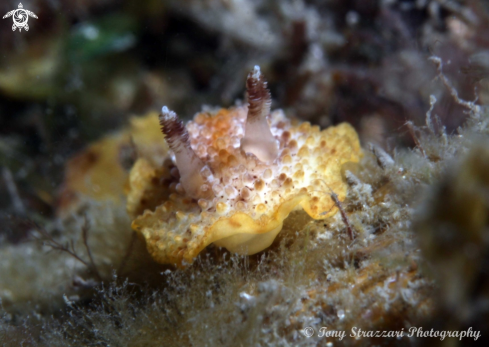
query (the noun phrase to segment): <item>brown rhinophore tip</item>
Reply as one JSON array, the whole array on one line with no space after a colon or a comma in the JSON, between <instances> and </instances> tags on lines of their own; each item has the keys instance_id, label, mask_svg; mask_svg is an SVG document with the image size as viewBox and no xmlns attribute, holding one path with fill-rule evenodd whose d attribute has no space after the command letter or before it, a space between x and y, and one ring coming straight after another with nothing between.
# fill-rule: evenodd
<instances>
[{"instance_id":1,"label":"brown rhinophore tip","mask_svg":"<svg viewBox=\"0 0 489 347\"><path fill-rule=\"evenodd\" d=\"M177 114L173 111L169 110L167 106L163 106L162 111L159 118L161 129L170 148L175 152L181 152L181 147L190 147L189 140L189 135L182 121L178 119Z\"/></svg>"},{"instance_id":2,"label":"brown rhinophore tip","mask_svg":"<svg viewBox=\"0 0 489 347\"><path fill-rule=\"evenodd\" d=\"M249 107L248 112L247 121L253 121L263 117L265 117L269 114L271 106L271 96L270 92L267 88L267 83L262 74L261 73L259 66L255 66L252 72L248 74L246 85L247 87Z\"/></svg>"}]
</instances>

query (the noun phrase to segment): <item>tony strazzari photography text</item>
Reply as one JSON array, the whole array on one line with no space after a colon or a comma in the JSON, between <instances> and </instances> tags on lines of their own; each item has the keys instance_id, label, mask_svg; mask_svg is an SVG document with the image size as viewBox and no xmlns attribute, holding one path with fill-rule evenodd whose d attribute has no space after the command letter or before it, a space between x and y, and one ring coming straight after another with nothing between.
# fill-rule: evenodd
<instances>
[{"instance_id":1,"label":"tony strazzari photography text","mask_svg":"<svg viewBox=\"0 0 489 347\"><path fill-rule=\"evenodd\" d=\"M352 327L349 336L356 339L361 338L381 337L390 338L400 338L404 337L415 338L423 338L427 337L438 338L443 341L446 338L453 337L462 340L462 338L472 338L476 340L481 336L481 332L473 330L471 326L466 330L456 330L452 331L446 330L425 330L421 327L412 327L406 330L404 328L400 330L366 330L356 327ZM341 340L346 337L348 331L340 330L330 330L326 327L322 327L318 330L317 337L333 337ZM306 337L312 337L316 331L312 328L308 327L302 330L302 332Z\"/></svg>"}]
</instances>

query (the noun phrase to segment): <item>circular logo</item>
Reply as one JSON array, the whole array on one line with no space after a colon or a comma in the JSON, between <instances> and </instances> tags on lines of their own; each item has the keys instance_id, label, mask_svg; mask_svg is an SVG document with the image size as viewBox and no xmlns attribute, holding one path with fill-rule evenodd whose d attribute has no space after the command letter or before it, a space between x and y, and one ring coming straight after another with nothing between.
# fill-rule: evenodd
<instances>
[{"instance_id":1,"label":"circular logo","mask_svg":"<svg viewBox=\"0 0 489 347\"><path fill-rule=\"evenodd\" d=\"M307 327L301 330L301 331L304 336L309 337L313 336L314 332L314 329L311 327Z\"/></svg>"},{"instance_id":2,"label":"circular logo","mask_svg":"<svg viewBox=\"0 0 489 347\"><path fill-rule=\"evenodd\" d=\"M19 9L14 12L13 19L14 23L19 27L24 27L28 20L28 15L26 11L22 9Z\"/></svg>"}]
</instances>

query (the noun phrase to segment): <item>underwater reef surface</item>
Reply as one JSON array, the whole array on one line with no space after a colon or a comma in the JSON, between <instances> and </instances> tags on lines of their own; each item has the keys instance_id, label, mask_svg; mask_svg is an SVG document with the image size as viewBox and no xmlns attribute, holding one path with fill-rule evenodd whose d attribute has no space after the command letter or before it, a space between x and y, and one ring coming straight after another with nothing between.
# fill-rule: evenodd
<instances>
[{"instance_id":1,"label":"underwater reef surface","mask_svg":"<svg viewBox=\"0 0 489 347\"><path fill-rule=\"evenodd\" d=\"M424 338L368 337L356 338L320 335L321 327L334 331L399 331L421 326L424 330L457 331L470 328L486 334L487 303L489 299L487 268L489 210L487 164L489 160L489 113L485 107L458 98L452 90L457 101L466 106L469 117L456 134L447 134L443 128L435 128L430 110L426 115L426 125L414 128L417 148L397 151L391 155L373 144L358 163L344 163L343 176L348 187L344 200L334 199L338 212L319 220L313 219L302 210L293 211L284 221L283 228L270 247L253 255L240 255L212 245L198 255L194 263L183 268L154 263L146 252L143 240L131 235L130 218L124 207L124 185L117 175L126 175L120 156L105 155L113 146L99 144L109 142L125 146L127 129L98 141L69 162L65 189L71 198L61 205L57 222L44 227L31 223L40 244L19 244L1 248L1 281L3 310L2 337L11 344L26 341L33 345L171 345L309 345L324 344L365 345L382 341L387 344L424 345ZM137 126L144 118L135 118L132 129L149 131L143 139L148 147L154 127ZM99 175L107 170L106 160L122 169L119 174ZM81 194L83 190L106 180L108 184ZM109 185L118 183L121 190L119 194ZM311 329L318 334L309 337L304 334ZM464 342L476 343L475 338L467 337ZM86 161L87 154L98 159ZM46 274L46 267L57 270ZM440 75L450 89L449 80ZM145 117L155 120L155 114Z\"/></svg>"},{"instance_id":2,"label":"underwater reef surface","mask_svg":"<svg viewBox=\"0 0 489 347\"><path fill-rule=\"evenodd\" d=\"M6 346L190 346L443 345L475 345L488 343L489 299L489 122L488 99L489 15L487 3L478 1L244 1L132 1L93 0L76 2L56 1L23 3L40 18L31 20L29 33L12 33L10 22L0 27L0 289L0 344ZM190 222L201 217L210 224L239 210L258 221L251 239L241 233L233 239L216 227L201 233L203 226ZM257 123L252 140L243 141L247 118L269 116L272 99L248 73L256 65L260 65L274 100L270 120ZM467 337L369 336L349 337L352 331L418 332L472 332ZM256 176L235 184L231 166L239 163ZM211 182L203 163L225 183L206 190L196 173ZM221 141L206 135L226 130L233 135ZM0 6L4 14L19 4L6 0ZM295 193L297 206L279 205ZM196 115L191 122L176 122L171 110L187 120ZM179 245L165 250L164 237ZM161 120L156 112L163 104L168 106ZM187 155L182 162L176 153L184 147ZM286 213L275 213L275 206L286 206ZM313 179L327 180L328 190ZM264 230L274 237L259 239ZM209 140L199 147L201 134ZM187 124L186 136L178 124ZM276 166L268 160L279 157Z\"/></svg>"}]
</instances>

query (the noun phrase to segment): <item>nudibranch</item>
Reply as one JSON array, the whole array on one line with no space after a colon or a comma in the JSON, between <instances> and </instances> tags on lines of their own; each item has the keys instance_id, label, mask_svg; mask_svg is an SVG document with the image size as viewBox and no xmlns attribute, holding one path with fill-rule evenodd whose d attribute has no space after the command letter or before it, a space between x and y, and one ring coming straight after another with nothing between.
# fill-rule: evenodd
<instances>
[{"instance_id":1,"label":"nudibranch","mask_svg":"<svg viewBox=\"0 0 489 347\"><path fill-rule=\"evenodd\" d=\"M198 114L185 125L174 112L163 106L159 119L163 134L161 141L168 154L162 166L144 156L139 157L131 170L129 178L127 209L134 219L132 226L145 240L148 251L157 262L184 266L190 264L201 251L211 243L241 254L254 254L270 246L291 211L302 209L314 219L324 219L336 213L337 208L330 195L333 191L341 201L346 197L347 186L341 168L346 162L358 162L362 153L357 133L347 122L324 130L307 122L300 124L287 118L281 110L271 112L271 95L258 66L247 77L248 105Z\"/></svg>"}]
</instances>

